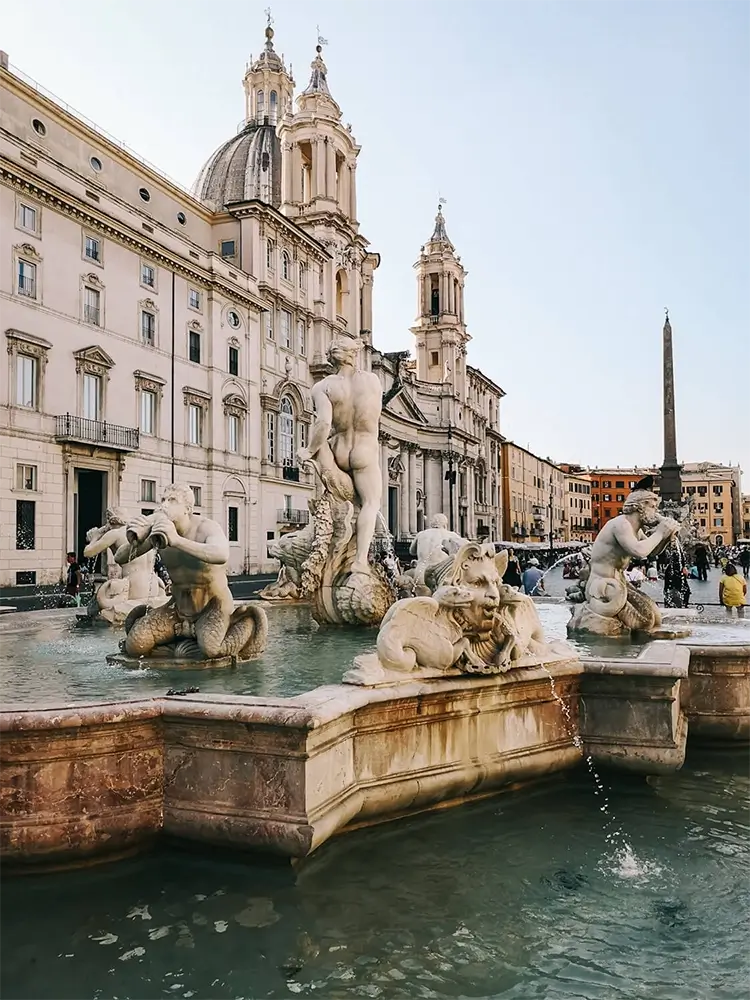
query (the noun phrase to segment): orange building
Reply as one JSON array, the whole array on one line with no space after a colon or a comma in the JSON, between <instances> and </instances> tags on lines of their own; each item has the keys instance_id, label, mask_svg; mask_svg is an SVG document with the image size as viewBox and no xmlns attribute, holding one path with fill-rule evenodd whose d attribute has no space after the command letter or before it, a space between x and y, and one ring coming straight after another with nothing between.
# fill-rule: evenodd
<instances>
[{"instance_id":1,"label":"orange building","mask_svg":"<svg viewBox=\"0 0 750 1000\"><path fill-rule=\"evenodd\" d=\"M658 470L651 468L623 468L596 469L590 471L591 493L592 526L596 534L607 521L621 514L626 496L633 490L638 481L649 475L657 476Z\"/></svg>"}]
</instances>

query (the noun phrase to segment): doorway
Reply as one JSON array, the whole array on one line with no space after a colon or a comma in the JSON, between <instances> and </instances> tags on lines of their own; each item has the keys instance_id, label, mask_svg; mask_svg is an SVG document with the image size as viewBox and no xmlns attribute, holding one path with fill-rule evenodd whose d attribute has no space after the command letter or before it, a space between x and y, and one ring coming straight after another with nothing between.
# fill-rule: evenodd
<instances>
[{"instance_id":1,"label":"doorway","mask_svg":"<svg viewBox=\"0 0 750 1000\"><path fill-rule=\"evenodd\" d=\"M388 486L388 525L390 533L394 538L398 538L398 521L399 497L398 488L393 486Z\"/></svg>"},{"instance_id":2,"label":"doorway","mask_svg":"<svg viewBox=\"0 0 750 1000\"><path fill-rule=\"evenodd\" d=\"M102 471L75 468L74 518L74 532L76 553L79 563L83 558L83 551L87 544L86 533L93 527L97 527L103 525L107 485L107 473ZM97 557L98 564L102 557Z\"/></svg>"}]
</instances>

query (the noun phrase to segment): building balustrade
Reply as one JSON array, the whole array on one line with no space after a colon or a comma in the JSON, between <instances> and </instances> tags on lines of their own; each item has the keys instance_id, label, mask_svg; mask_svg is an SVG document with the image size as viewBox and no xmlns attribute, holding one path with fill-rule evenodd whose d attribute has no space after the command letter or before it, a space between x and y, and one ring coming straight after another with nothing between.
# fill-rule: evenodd
<instances>
[{"instance_id":1,"label":"building balustrade","mask_svg":"<svg viewBox=\"0 0 750 1000\"><path fill-rule=\"evenodd\" d=\"M309 523L310 515L309 511L304 509L283 508L276 511L276 519L277 523L284 524L305 525Z\"/></svg>"},{"instance_id":2,"label":"building balustrade","mask_svg":"<svg viewBox=\"0 0 750 1000\"><path fill-rule=\"evenodd\" d=\"M136 451L139 447L139 429L115 424L104 421L86 418L66 414L56 416L55 437L57 441L69 441L106 446L114 450L125 451Z\"/></svg>"}]
</instances>

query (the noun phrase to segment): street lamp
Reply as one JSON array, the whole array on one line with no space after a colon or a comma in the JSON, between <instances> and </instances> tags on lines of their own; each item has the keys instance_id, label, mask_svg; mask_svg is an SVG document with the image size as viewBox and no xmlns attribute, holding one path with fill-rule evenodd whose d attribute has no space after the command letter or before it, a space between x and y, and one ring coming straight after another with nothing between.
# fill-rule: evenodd
<instances>
[{"instance_id":1,"label":"street lamp","mask_svg":"<svg viewBox=\"0 0 750 1000\"><path fill-rule=\"evenodd\" d=\"M553 478L551 474L549 484L550 489L549 496L549 547L550 567L554 561L553 526L553 517L554 491Z\"/></svg>"}]
</instances>

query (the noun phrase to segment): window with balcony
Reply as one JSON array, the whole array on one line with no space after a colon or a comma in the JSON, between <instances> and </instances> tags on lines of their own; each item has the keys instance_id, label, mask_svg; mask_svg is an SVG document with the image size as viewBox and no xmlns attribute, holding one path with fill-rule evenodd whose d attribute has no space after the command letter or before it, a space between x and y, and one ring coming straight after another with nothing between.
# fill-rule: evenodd
<instances>
[{"instance_id":1,"label":"window with balcony","mask_svg":"<svg viewBox=\"0 0 750 1000\"><path fill-rule=\"evenodd\" d=\"M84 258L95 263L102 263L102 249L100 240L91 236L84 235Z\"/></svg>"},{"instance_id":2,"label":"window with balcony","mask_svg":"<svg viewBox=\"0 0 750 1000\"><path fill-rule=\"evenodd\" d=\"M16 489L28 491L37 491L38 470L36 465L19 464L16 468Z\"/></svg>"},{"instance_id":3,"label":"window with balcony","mask_svg":"<svg viewBox=\"0 0 750 1000\"><path fill-rule=\"evenodd\" d=\"M32 299L36 299L37 273L37 265L22 258L18 258L17 285L18 294Z\"/></svg>"},{"instance_id":4,"label":"window with balcony","mask_svg":"<svg viewBox=\"0 0 750 1000\"><path fill-rule=\"evenodd\" d=\"M141 339L144 344L148 346L154 346L155 342L156 316L152 313L144 310L141 313Z\"/></svg>"},{"instance_id":5,"label":"window with balcony","mask_svg":"<svg viewBox=\"0 0 750 1000\"><path fill-rule=\"evenodd\" d=\"M39 235L39 212L37 208L19 201L17 215L17 227L27 232L35 235Z\"/></svg>"},{"instance_id":6,"label":"window with balcony","mask_svg":"<svg viewBox=\"0 0 750 1000\"><path fill-rule=\"evenodd\" d=\"M151 479L141 479L141 503L156 503L156 481Z\"/></svg>"},{"instance_id":7,"label":"window with balcony","mask_svg":"<svg viewBox=\"0 0 750 1000\"><path fill-rule=\"evenodd\" d=\"M306 324L303 318L297 321L297 329L298 351L301 356L306 356Z\"/></svg>"},{"instance_id":8,"label":"window with balcony","mask_svg":"<svg viewBox=\"0 0 750 1000\"><path fill-rule=\"evenodd\" d=\"M227 511L227 537L229 542L239 542L239 508L235 506L228 506Z\"/></svg>"},{"instance_id":9,"label":"window with balcony","mask_svg":"<svg viewBox=\"0 0 750 1000\"><path fill-rule=\"evenodd\" d=\"M201 336L199 332L193 331L189 331L189 360L194 363L201 364Z\"/></svg>"},{"instance_id":10,"label":"window with balcony","mask_svg":"<svg viewBox=\"0 0 750 1000\"><path fill-rule=\"evenodd\" d=\"M228 351L228 370L231 375L238 376L239 374L239 349L233 346L229 346Z\"/></svg>"},{"instance_id":11,"label":"window with balcony","mask_svg":"<svg viewBox=\"0 0 750 1000\"><path fill-rule=\"evenodd\" d=\"M38 397L39 359L19 352L16 358L16 405L32 409L38 409Z\"/></svg>"},{"instance_id":12,"label":"window with balcony","mask_svg":"<svg viewBox=\"0 0 750 1000\"><path fill-rule=\"evenodd\" d=\"M202 446L204 434L204 408L196 404L189 404L188 409L188 441L190 445Z\"/></svg>"},{"instance_id":13,"label":"window with balcony","mask_svg":"<svg viewBox=\"0 0 750 1000\"><path fill-rule=\"evenodd\" d=\"M101 294L100 290L89 286L84 286L84 322L97 326L101 326Z\"/></svg>"},{"instance_id":14,"label":"window with balcony","mask_svg":"<svg viewBox=\"0 0 750 1000\"><path fill-rule=\"evenodd\" d=\"M280 313L281 333L281 340L282 346L289 350L292 350L292 314L287 310L281 309Z\"/></svg>"},{"instance_id":15,"label":"window with balcony","mask_svg":"<svg viewBox=\"0 0 750 1000\"><path fill-rule=\"evenodd\" d=\"M200 311L202 307L200 291L190 288L189 291L189 307L194 310Z\"/></svg>"},{"instance_id":16,"label":"window with balcony","mask_svg":"<svg viewBox=\"0 0 750 1000\"><path fill-rule=\"evenodd\" d=\"M88 373L84 373L82 381L82 415L85 419L96 420L98 421L102 419L102 378L101 376Z\"/></svg>"},{"instance_id":17,"label":"window with balcony","mask_svg":"<svg viewBox=\"0 0 750 1000\"><path fill-rule=\"evenodd\" d=\"M154 267L145 263L141 263L141 285L154 290L156 286L156 271Z\"/></svg>"},{"instance_id":18,"label":"window with balcony","mask_svg":"<svg viewBox=\"0 0 750 1000\"><path fill-rule=\"evenodd\" d=\"M35 550L36 532L36 502L28 500L16 500L16 550Z\"/></svg>"},{"instance_id":19,"label":"window with balcony","mask_svg":"<svg viewBox=\"0 0 750 1000\"><path fill-rule=\"evenodd\" d=\"M227 450L232 453L239 453L240 447L240 417L234 413L227 415Z\"/></svg>"},{"instance_id":20,"label":"window with balcony","mask_svg":"<svg viewBox=\"0 0 750 1000\"><path fill-rule=\"evenodd\" d=\"M157 394L151 390L142 389L140 392L140 429L143 434L153 436L156 432Z\"/></svg>"}]
</instances>

